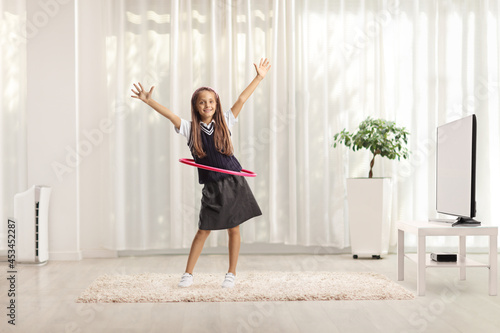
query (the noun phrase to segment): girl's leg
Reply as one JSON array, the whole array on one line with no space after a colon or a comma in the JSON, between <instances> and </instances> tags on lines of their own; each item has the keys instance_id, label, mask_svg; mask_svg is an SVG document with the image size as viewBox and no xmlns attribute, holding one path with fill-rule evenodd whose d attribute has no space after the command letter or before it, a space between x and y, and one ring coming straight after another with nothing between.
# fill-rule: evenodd
<instances>
[{"instance_id":1,"label":"girl's leg","mask_svg":"<svg viewBox=\"0 0 500 333\"><path fill-rule=\"evenodd\" d=\"M210 230L201 230L199 229L196 234L193 240L188 258L186 269L186 273L192 274L196 263L202 251L205 241L210 234Z\"/></svg>"},{"instance_id":2,"label":"girl's leg","mask_svg":"<svg viewBox=\"0 0 500 333\"><path fill-rule=\"evenodd\" d=\"M229 243L228 241L229 257L229 268L228 273L232 273L236 276L236 269L240 248L240 244L241 242L239 226L230 229L228 229Z\"/></svg>"}]
</instances>

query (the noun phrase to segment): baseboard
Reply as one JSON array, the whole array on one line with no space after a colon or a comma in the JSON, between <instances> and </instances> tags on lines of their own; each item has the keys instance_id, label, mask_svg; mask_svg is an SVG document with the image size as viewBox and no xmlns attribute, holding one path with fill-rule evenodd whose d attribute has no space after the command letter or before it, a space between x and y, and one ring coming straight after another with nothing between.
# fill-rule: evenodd
<instances>
[{"instance_id":1,"label":"baseboard","mask_svg":"<svg viewBox=\"0 0 500 333\"><path fill-rule=\"evenodd\" d=\"M93 249L89 250L82 250L82 255L83 259L87 259L106 258L118 258L118 251L114 250L102 249Z\"/></svg>"},{"instance_id":2,"label":"baseboard","mask_svg":"<svg viewBox=\"0 0 500 333\"><path fill-rule=\"evenodd\" d=\"M259 255L263 255L270 254L274 255L289 254L319 255L332 254L343 254L350 253L350 248L338 249L333 247L321 246L304 246L279 244L259 243L255 243L253 244L241 244L240 254ZM167 255L185 255L189 254L189 248L182 249L168 249L146 250L126 250L118 251L118 256L122 257L133 256ZM227 254L228 250L227 246L219 246L215 247L208 247L204 248L202 254L204 255Z\"/></svg>"},{"instance_id":3,"label":"baseboard","mask_svg":"<svg viewBox=\"0 0 500 333\"><path fill-rule=\"evenodd\" d=\"M113 250L101 249L95 250L86 250L74 252L49 252L49 261L78 261L84 259L109 258L119 258L118 251ZM0 262L7 262L7 254L0 253Z\"/></svg>"},{"instance_id":4,"label":"baseboard","mask_svg":"<svg viewBox=\"0 0 500 333\"><path fill-rule=\"evenodd\" d=\"M71 252L49 252L49 261L77 261L82 260L82 252L80 251L73 251Z\"/></svg>"}]
</instances>

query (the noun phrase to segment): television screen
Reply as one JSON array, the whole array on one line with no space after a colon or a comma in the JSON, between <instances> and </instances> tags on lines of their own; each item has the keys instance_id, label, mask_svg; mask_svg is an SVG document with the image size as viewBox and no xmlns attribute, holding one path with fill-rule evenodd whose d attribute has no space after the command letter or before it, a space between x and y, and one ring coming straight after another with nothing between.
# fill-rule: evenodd
<instances>
[{"instance_id":1,"label":"television screen","mask_svg":"<svg viewBox=\"0 0 500 333\"><path fill-rule=\"evenodd\" d=\"M476 200L475 195L476 140L476 116L472 115L467 117L448 123L437 128L436 194L436 208L439 213L458 216L457 222L480 223L472 219L476 214L475 204Z\"/></svg>"}]
</instances>

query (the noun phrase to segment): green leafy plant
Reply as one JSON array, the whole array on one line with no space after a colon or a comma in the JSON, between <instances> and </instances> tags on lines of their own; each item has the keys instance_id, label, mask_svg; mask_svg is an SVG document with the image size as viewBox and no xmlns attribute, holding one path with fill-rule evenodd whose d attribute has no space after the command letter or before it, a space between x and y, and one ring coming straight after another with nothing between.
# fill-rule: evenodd
<instances>
[{"instance_id":1,"label":"green leafy plant","mask_svg":"<svg viewBox=\"0 0 500 333\"><path fill-rule=\"evenodd\" d=\"M365 149L369 150L373 155L370 164L369 178L373 178L373 168L375 161L377 155L388 158L392 160L397 159L408 159L410 152L406 147L408 139L409 133L404 127L398 128L394 122L388 121L381 119L373 119L369 117L360 123L358 131L354 133L350 133L344 129L340 132L334 135L334 148L339 144L343 144L354 151Z\"/></svg>"}]
</instances>

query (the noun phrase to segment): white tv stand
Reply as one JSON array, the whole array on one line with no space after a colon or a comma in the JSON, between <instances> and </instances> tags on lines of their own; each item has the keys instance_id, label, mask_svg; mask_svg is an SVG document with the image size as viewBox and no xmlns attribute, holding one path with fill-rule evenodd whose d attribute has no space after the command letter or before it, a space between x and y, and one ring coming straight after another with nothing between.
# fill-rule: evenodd
<instances>
[{"instance_id":1,"label":"white tv stand","mask_svg":"<svg viewBox=\"0 0 500 333\"><path fill-rule=\"evenodd\" d=\"M458 227L453 227L447 224L424 221L397 221L398 237L398 247L397 251L398 263L398 281L404 280L404 258L407 257L417 263L417 292L419 296L425 295L425 269L428 267L458 267L460 270L460 279L465 281L466 275L466 267L485 267L489 268L489 295L493 296L497 295L497 264L498 250L497 245L498 227L494 226ZM426 253L426 236L459 236L459 250L457 262L438 262L432 261ZM474 261L466 257L466 236L489 236L489 263L485 264ZM404 236L405 232L414 234L418 236L417 254L405 254L404 249Z\"/></svg>"}]
</instances>

